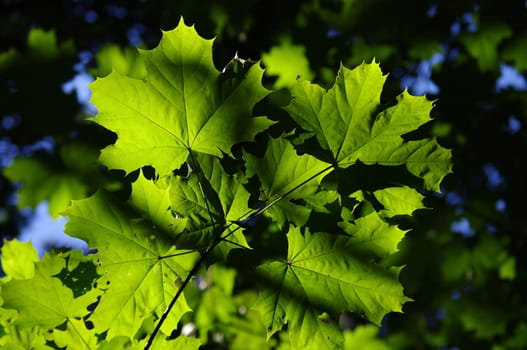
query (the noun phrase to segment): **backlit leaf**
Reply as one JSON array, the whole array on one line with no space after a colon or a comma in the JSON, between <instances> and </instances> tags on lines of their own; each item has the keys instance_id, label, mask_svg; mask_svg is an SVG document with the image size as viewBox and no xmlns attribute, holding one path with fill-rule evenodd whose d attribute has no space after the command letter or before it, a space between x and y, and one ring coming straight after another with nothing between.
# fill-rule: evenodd
<instances>
[{"instance_id":1,"label":"backlit leaf","mask_svg":"<svg viewBox=\"0 0 527 350\"><path fill-rule=\"evenodd\" d=\"M401 215L411 215L415 210L425 208L422 201L423 201L424 196L414 189L405 186L403 187L391 187L378 190L373 192L374 197L377 199L384 208L380 211L380 215L386 217L391 217Z\"/></svg>"},{"instance_id":2,"label":"backlit leaf","mask_svg":"<svg viewBox=\"0 0 527 350\"><path fill-rule=\"evenodd\" d=\"M298 230L291 230L288 235L289 248L287 259L282 261L278 260L268 262L259 266L263 288L256 307L260 312L263 320L267 327L269 336L279 330L287 323L293 346L300 349L335 348L342 345L343 339L337 322L338 316L345 310L354 311L364 315L374 323L379 324L386 313L394 311L400 313L402 304L409 300L403 295L402 288L398 280L399 268L386 269L356 255L355 251L360 249L360 245L345 237L319 233L302 235Z\"/></svg>"},{"instance_id":3,"label":"backlit leaf","mask_svg":"<svg viewBox=\"0 0 527 350\"><path fill-rule=\"evenodd\" d=\"M39 261L37 253L31 242L25 242L25 243L15 240L13 240L4 242L1 252L0 259L1 257L1 266L3 271L9 278L18 279L28 279L33 277L35 269L35 262Z\"/></svg>"},{"instance_id":4,"label":"backlit leaf","mask_svg":"<svg viewBox=\"0 0 527 350\"><path fill-rule=\"evenodd\" d=\"M146 165L152 165L162 176L179 167L187 160L190 151L204 153L221 157L223 152L230 153L232 146L237 143L252 140L255 135L273 123L263 117L251 117L253 105L269 93L261 84L263 71L258 64L244 63L246 70L237 75L228 70L222 73L215 68L212 58L212 40L202 39L192 27L186 26L182 19L175 29L165 32L158 47L140 52L146 67L147 75L145 80L138 80L122 75L115 71L91 84L93 94L91 102L95 104L100 112L93 121L118 134L117 142L102 151L101 161L111 168L123 169L129 172Z\"/></svg>"},{"instance_id":5,"label":"backlit leaf","mask_svg":"<svg viewBox=\"0 0 527 350\"><path fill-rule=\"evenodd\" d=\"M120 335L133 336L141 326L143 321L154 314L161 315L179 287L178 280L185 278L196 258L196 254L189 251L179 251L170 243L169 238L155 230L151 223L139 218L133 220L133 214L120 206L108 195L99 192L86 200L75 201L67 212L70 219L66 226L65 231L72 236L87 240L89 247L97 248L100 271L103 275L99 282L99 288L107 289L89 320L93 321L96 332L109 330L109 338ZM180 297L165 326L175 327L181 315L189 310L184 297Z\"/></svg>"},{"instance_id":6,"label":"backlit leaf","mask_svg":"<svg viewBox=\"0 0 527 350\"><path fill-rule=\"evenodd\" d=\"M349 242L360 247L356 254L365 257L377 259L378 258L383 258L397 251L397 246L405 235L405 231L399 229L396 225L392 225L383 220L377 212L373 212L363 217L361 217L351 222L345 220L337 224L346 232L351 235Z\"/></svg>"},{"instance_id":7,"label":"backlit leaf","mask_svg":"<svg viewBox=\"0 0 527 350\"><path fill-rule=\"evenodd\" d=\"M88 306L96 301L97 296L100 292L95 289L79 297L75 298L72 290L64 285L59 278L53 276L58 274L66 265L64 256L46 254L42 260L36 264L35 273L32 279L24 280L13 280L3 285L1 290L1 294L4 301L3 307L7 309L15 309L19 312L15 324L26 327L40 326L49 330L71 319L78 318L88 315Z\"/></svg>"},{"instance_id":8,"label":"backlit leaf","mask_svg":"<svg viewBox=\"0 0 527 350\"><path fill-rule=\"evenodd\" d=\"M10 166L4 170L5 176L15 183L20 181L23 187L18 191L19 195L18 208L35 207L41 202L45 200L49 201L49 213L56 217L69 206L72 199L79 199L85 197L88 191L88 187L76 174L55 166L45 157L33 157L29 158L16 158Z\"/></svg>"},{"instance_id":9,"label":"backlit leaf","mask_svg":"<svg viewBox=\"0 0 527 350\"><path fill-rule=\"evenodd\" d=\"M451 171L450 152L438 145L435 139L405 140L402 136L414 130L431 120L429 115L433 104L423 96L412 96L406 91L399 95L396 104L387 108L380 103L380 98L386 78L381 71L378 63L373 62L369 64L364 63L351 70L341 66L334 86L327 91L320 86L301 80L291 88L293 99L286 109L294 120L306 131L314 132L320 145L331 152L339 167L345 168L360 161L365 164L398 165L406 164L408 171L414 175L423 178L426 188L439 192L439 182Z\"/></svg>"},{"instance_id":10,"label":"backlit leaf","mask_svg":"<svg viewBox=\"0 0 527 350\"><path fill-rule=\"evenodd\" d=\"M313 79L313 74L309 66L309 63L305 55L305 46L297 45L292 44L290 39L283 39L280 45L272 47L270 51L262 55L262 60L266 67L266 74L279 76L278 77L274 84L274 88L278 89L291 86L299 76L307 80Z\"/></svg>"},{"instance_id":11,"label":"backlit leaf","mask_svg":"<svg viewBox=\"0 0 527 350\"><path fill-rule=\"evenodd\" d=\"M287 220L299 225L304 225L311 211L308 207L295 204L290 200L299 199L304 199L315 194L324 174L331 169L330 165L307 154L299 155L288 141L284 139L270 139L267 151L262 159L247 153L245 157L247 161L247 177L257 175L261 185L260 200L268 204L286 195L288 196L270 208L269 214L282 226Z\"/></svg>"}]
</instances>

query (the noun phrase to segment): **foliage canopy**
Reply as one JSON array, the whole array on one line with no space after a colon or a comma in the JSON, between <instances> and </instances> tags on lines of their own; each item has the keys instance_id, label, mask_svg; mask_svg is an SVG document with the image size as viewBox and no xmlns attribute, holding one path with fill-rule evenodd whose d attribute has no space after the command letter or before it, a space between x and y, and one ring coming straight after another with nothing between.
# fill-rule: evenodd
<instances>
[{"instance_id":1,"label":"foliage canopy","mask_svg":"<svg viewBox=\"0 0 527 350\"><path fill-rule=\"evenodd\" d=\"M0 347L19 349L71 348L110 349L143 348L149 336L161 325L152 347L285 349L303 344L343 345L345 349L522 349L527 348L526 235L524 159L527 155L526 5L522 2L409 0L401 3L388 0L208 1L181 0L173 2L129 0L50 2L45 6L17 0L0 0L0 225L2 269L0 310ZM37 254L25 240L37 223L30 208L58 217L69 214L68 233L87 240L91 248L82 252L51 247L60 244L43 231L64 231L47 224L38 226ZM360 288L375 283L396 294L367 293ZM438 145L451 149L455 171L447 177L450 153ZM181 15L200 30L181 24ZM89 91L97 106L87 105Z\"/></svg>"},{"instance_id":2,"label":"foliage canopy","mask_svg":"<svg viewBox=\"0 0 527 350\"><path fill-rule=\"evenodd\" d=\"M74 342L87 350L119 343L122 348L173 348L178 345L193 349L208 341L204 333L198 340L178 333L182 323L192 321L199 325L215 324L202 313L190 314L189 297L205 300L226 272L243 281L221 291L227 297L242 294L253 301L231 299L227 302L252 311L236 315L238 322L260 322L270 339L277 332L286 331L293 348L342 348L345 339L337 321L344 310L358 313L378 325L387 313L400 311L407 300L398 278L401 269L388 261L406 232L397 227L397 218L423 208L422 197L413 186L413 179L420 178L425 189L438 190L441 179L451 171L450 152L438 145L434 138L405 139L405 135L428 122L433 103L404 91L391 106L380 103L385 77L375 61L350 69L341 66L334 86L328 90L299 78L287 91L272 92L262 85L263 70L259 63L235 57L221 72L212 64L212 41L203 38L181 20L175 29L165 32L157 48L139 51L147 73L140 79L114 71L91 84L92 100L99 112L92 121L115 133L118 140L101 151L100 161L108 168L122 170L134 178L127 202L103 188L90 197L75 201L63 214L69 218L65 232L86 241L92 252L86 256L77 251L48 252L41 260L35 261L32 247L15 241L2 247L8 274L1 285L4 346L23 343L28 331L48 346L61 347ZM374 190L360 188L350 192L348 182L356 173L378 171L386 166L406 167L409 187L392 180L376 184ZM283 108L290 116L272 114L273 94L291 101ZM212 283L192 296L192 284L211 275ZM30 262L18 268L9 262L11 255L28 256ZM252 115L258 103L270 113L264 116ZM334 226L320 226L320 216L336 220ZM6 174L15 178L22 167L16 163Z\"/></svg>"}]
</instances>

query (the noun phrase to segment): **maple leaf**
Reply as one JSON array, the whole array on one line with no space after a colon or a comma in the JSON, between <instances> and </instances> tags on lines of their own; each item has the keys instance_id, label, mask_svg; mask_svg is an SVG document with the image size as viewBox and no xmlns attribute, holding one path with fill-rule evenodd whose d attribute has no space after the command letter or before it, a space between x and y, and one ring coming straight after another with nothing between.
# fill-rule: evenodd
<instances>
[{"instance_id":1,"label":"maple leaf","mask_svg":"<svg viewBox=\"0 0 527 350\"><path fill-rule=\"evenodd\" d=\"M187 159L191 150L221 157L222 153L229 153L233 144L252 140L256 134L264 130L274 122L262 117L251 117L252 107L269 93L261 84L263 69L258 65L245 61L242 72L231 71L238 65L230 64L222 74L214 66L212 56L212 41L201 38L192 27L185 25L182 18L174 30L164 32L158 47L151 50L140 51L147 73L145 80L138 80L113 72L106 77L98 79L90 85L93 93L91 102L100 110L94 121L117 134L118 138L115 144L109 146L102 151L101 160L107 167L123 169L129 172L146 165L152 165L162 176L180 167Z\"/></svg>"},{"instance_id":2,"label":"maple leaf","mask_svg":"<svg viewBox=\"0 0 527 350\"><path fill-rule=\"evenodd\" d=\"M34 154L29 157L16 157L11 165L3 170L3 174L13 183L22 183L22 187L17 192L20 197L16 205L20 208L29 207L33 208L46 199L49 203L49 213L55 218L69 206L72 199L80 199L86 197L92 190L93 185L100 179L97 161L98 151L91 146L80 142L73 142L66 144L62 144L57 151L60 158L57 162L57 156L45 154Z\"/></svg>"},{"instance_id":3,"label":"maple leaf","mask_svg":"<svg viewBox=\"0 0 527 350\"><path fill-rule=\"evenodd\" d=\"M289 247L287 257L284 261L277 260L264 263L258 267L259 273L269 284L269 288L263 287L255 308L260 311L263 322L268 328L268 337L279 330L287 323L292 343L299 349L335 348L342 345L343 336L335 320L344 310L354 311L363 314L374 323L379 324L385 314L392 311L400 312L402 304L410 299L403 295L402 287L398 280L399 268L386 269L358 256L355 252L360 250L361 242L355 242L346 237L320 233L302 235L298 229L293 229L288 234Z\"/></svg>"},{"instance_id":4,"label":"maple leaf","mask_svg":"<svg viewBox=\"0 0 527 350\"><path fill-rule=\"evenodd\" d=\"M73 291L64 285L60 279L56 277L66 266L66 256L46 254L40 262L36 263L34 275L31 279L21 280L12 280L2 286L1 293L4 302L3 307L7 309L16 309L19 315L14 324L26 327L40 326L47 329L51 329L65 322L69 322L73 319L83 317L89 314L88 306L94 303L100 291L93 289L78 297L74 297Z\"/></svg>"},{"instance_id":5,"label":"maple leaf","mask_svg":"<svg viewBox=\"0 0 527 350\"><path fill-rule=\"evenodd\" d=\"M405 140L402 136L414 130L431 120L429 116L433 103L422 96L412 96L405 90L397 99L397 104L384 109L379 101L386 78L381 72L379 64L373 62L369 64L364 63L351 70L341 66L334 86L327 91L321 87L300 79L291 89L293 99L286 109L294 120L306 131L314 132L319 143L323 148L329 150L338 166L344 169L360 161L365 164L398 165L405 164L409 172L424 179L425 188L439 192L439 183L451 170L451 152L441 147L433 137L417 140Z\"/></svg>"},{"instance_id":6,"label":"maple leaf","mask_svg":"<svg viewBox=\"0 0 527 350\"><path fill-rule=\"evenodd\" d=\"M31 242L26 242L24 243L17 240L5 241L1 250L0 258L2 269L9 279L29 279L33 277L35 269L35 262L39 261L37 253Z\"/></svg>"},{"instance_id":7,"label":"maple leaf","mask_svg":"<svg viewBox=\"0 0 527 350\"><path fill-rule=\"evenodd\" d=\"M244 188L245 178L240 174L230 174L225 171L218 158L204 154L193 155L194 167L188 177L173 176L170 180L170 199L171 207L181 218L186 220L185 230L176 236L176 244L193 247L195 249L210 245L218 235L229 236L229 241L239 246L249 248L243 233L239 230L235 230L229 222L237 220L248 211L249 192ZM228 242L221 242L217 247L216 251L220 253L225 257L233 246Z\"/></svg>"},{"instance_id":8,"label":"maple leaf","mask_svg":"<svg viewBox=\"0 0 527 350\"><path fill-rule=\"evenodd\" d=\"M418 192L416 190L406 186L402 186L400 187L390 187L374 191L373 195L376 199L384 208L378 213L384 217L388 217L388 218L400 215L411 215L415 210L424 209L423 200L424 196Z\"/></svg>"},{"instance_id":9,"label":"maple leaf","mask_svg":"<svg viewBox=\"0 0 527 350\"><path fill-rule=\"evenodd\" d=\"M88 191L88 186L74 173L53 166L50 158L46 157L34 157L28 158L16 158L10 166L4 170L5 176L13 183L21 182L23 185L17 192L19 196L19 200L17 206L22 209L28 207L34 208L40 203L45 200L49 200L49 213L55 217L58 217L59 213L68 207L72 199L77 199L85 197Z\"/></svg>"},{"instance_id":10,"label":"maple leaf","mask_svg":"<svg viewBox=\"0 0 527 350\"><path fill-rule=\"evenodd\" d=\"M338 223L338 226L351 236L349 242L361 248L355 253L363 257L376 259L377 258L384 258L397 251L397 247L407 231L400 230L396 225L391 225L382 219L377 212L373 212L365 216L352 221L345 220Z\"/></svg>"},{"instance_id":11,"label":"maple leaf","mask_svg":"<svg viewBox=\"0 0 527 350\"><path fill-rule=\"evenodd\" d=\"M305 46L292 44L290 38L283 38L279 46L273 46L269 52L262 55L262 60L266 67L266 75L275 75L279 77L274 84L274 88L278 89L291 86L299 76L307 80L312 79L313 74L309 66L309 63L305 55Z\"/></svg>"},{"instance_id":12,"label":"maple leaf","mask_svg":"<svg viewBox=\"0 0 527 350\"><path fill-rule=\"evenodd\" d=\"M247 161L247 178L257 174L261 184L261 191L260 200L266 203L271 203L280 199L269 210L270 216L282 226L286 221L290 221L298 225L303 225L307 220L311 210L306 206L297 205L291 200L298 199L306 200L314 195L318 188L323 174L332 168L330 165L308 154L298 155L292 145L286 139L274 139L270 138L264 158L259 158L248 153L244 154ZM284 195L288 195L286 199L280 200Z\"/></svg>"},{"instance_id":13,"label":"maple leaf","mask_svg":"<svg viewBox=\"0 0 527 350\"><path fill-rule=\"evenodd\" d=\"M120 335L133 336L141 326L143 321L154 314L161 315L178 289L178 280L184 279L196 260L197 254L190 251L177 250L150 222L141 218L132 219L137 215L123 208L108 195L98 191L94 196L83 200L75 201L65 214L70 218L64 231L72 236L84 239L90 247L98 249L97 259L100 265L100 271L103 275L97 284L106 291L90 318L97 332L108 330L108 338ZM175 326L182 314L190 310L186 303L184 296L180 296L163 330L170 331L166 329Z\"/></svg>"}]
</instances>

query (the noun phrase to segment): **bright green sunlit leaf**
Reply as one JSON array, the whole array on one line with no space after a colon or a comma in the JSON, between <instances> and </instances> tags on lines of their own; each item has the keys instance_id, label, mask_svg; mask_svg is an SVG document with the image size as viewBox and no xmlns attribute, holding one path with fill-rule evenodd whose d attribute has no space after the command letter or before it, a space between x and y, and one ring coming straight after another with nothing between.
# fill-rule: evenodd
<instances>
[{"instance_id":1,"label":"bright green sunlit leaf","mask_svg":"<svg viewBox=\"0 0 527 350\"><path fill-rule=\"evenodd\" d=\"M35 262L39 261L37 253L31 242L27 242L23 243L16 240L9 241L5 241L1 250L1 264L3 272L7 275L8 278L17 279L28 279L33 277L35 269Z\"/></svg>"},{"instance_id":2,"label":"bright green sunlit leaf","mask_svg":"<svg viewBox=\"0 0 527 350\"><path fill-rule=\"evenodd\" d=\"M75 298L72 290L64 285L59 278L55 277L66 265L65 257L57 255L46 254L42 260L36 264L35 273L32 279L24 280L13 280L2 286L1 294L4 301L3 308L18 310L18 317L15 321L17 325L26 327L39 326L48 329L53 328L67 321L88 315L88 306L95 302L100 291L93 289L79 297Z\"/></svg>"},{"instance_id":3,"label":"bright green sunlit leaf","mask_svg":"<svg viewBox=\"0 0 527 350\"><path fill-rule=\"evenodd\" d=\"M331 152L339 167L345 168L360 161L365 164L398 165L405 164L409 172L423 179L427 189L439 191L439 182L451 171L450 152L438 145L434 137L416 140L405 140L402 136L430 121L430 112L434 103L421 96L412 96L406 91L399 95L396 104L387 108L380 103L380 98L386 78L382 73L379 64L373 62L369 64L364 63L351 70L341 66L334 86L327 91L317 85L301 80L291 88L293 99L286 109L294 120L306 131L314 132L320 145Z\"/></svg>"},{"instance_id":4,"label":"bright green sunlit leaf","mask_svg":"<svg viewBox=\"0 0 527 350\"><path fill-rule=\"evenodd\" d=\"M100 192L85 200L75 201L66 213L70 219L66 226L65 231L72 236L86 240L89 246L98 250L98 260L103 277L98 282L100 288L107 289L89 320L93 321L96 332L108 330L109 338L120 335L133 336L139 329L143 321L154 314L161 315L178 289L179 281L185 278L197 258L197 254L186 251L177 250L170 242L170 237L156 230L152 223L141 218L133 219L134 213L126 210L108 195ZM181 315L189 310L184 297L180 296L165 326L175 328Z\"/></svg>"},{"instance_id":5,"label":"bright green sunlit leaf","mask_svg":"<svg viewBox=\"0 0 527 350\"><path fill-rule=\"evenodd\" d=\"M402 287L398 280L399 268L386 269L374 264L370 260L360 258L355 252L360 245L345 237L321 233L303 235L297 230L291 230L288 235L289 247L287 260L270 261L259 266L262 289L256 308L260 311L262 319L268 328L268 336L280 330L287 322L292 345L299 349L326 349L341 346L343 337L336 321L341 312L348 310L363 314L374 323L379 324L386 313L394 311L401 312L402 304L409 300L403 294ZM325 316L325 312L329 313L329 317Z\"/></svg>"},{"instance_id":6,"label":"bright green sunlit leaf","mask_svg":"<svg viewBox=\"0 0 527 350\"><path fill-rule=\"evenodd\" d=\"M152 165L162 176L179 167L187 160L191 150L221 157L223 152L228 154L235 143L252 140L256 134L266 129L272 122L263 117L251 117L253 106L270 92L261 85L263 71L259 64L243 63L244 72L231 72L230 68L222 73L215 68L212 57L213 40L207 40L200 37L193 27L186 26L182 19L174 30L164 32L159 46L151 50L139 51L146 65L147 76L145 80L138 80L113 72L106 77L97 79L91 86L93 93L92 100L99 112L94 121L117 134L117 142L102 151L101 161L111 168L123 169L130 172L143 166Z\"/></svg>"},{"instance_id":7,"label":"bright green sunlit leaf","mask_svg":"<svg viewBox=\"0 0 527 350\"><path fill-rule=\"evenodd\" d=\"M300 45L295 45L291 43L290 39L284 39L279 46L272 47L269 53L264 53L262 56L262 60L266 67L266 74L279 76L274 84L274 88L278 89L291 86L299 76L307 80L313 79L313 74L309 66L309 63L305 55L305 47Z\"/></svg>"},{"instance_id":8,"label":"bright green sunlit leaf","mask_svg":"<svg viewBox=\"0 0 527 350\"><path fill-rule=\"evenodd\" d=\"M311 211L308 207L295 204L291 200L314 196L326 170L329 172L332 166L306 154L300 156L286 139L270 139L267 151L262 159L247 153L245 157L247 161L247 177L258 175L261 185L261 194L260 199L266 203L270 203L288 194L286 198L283 199L270 208L269 214L282 226L287 220L299 225L304 225Z\"/></svg>"}]
</instances>

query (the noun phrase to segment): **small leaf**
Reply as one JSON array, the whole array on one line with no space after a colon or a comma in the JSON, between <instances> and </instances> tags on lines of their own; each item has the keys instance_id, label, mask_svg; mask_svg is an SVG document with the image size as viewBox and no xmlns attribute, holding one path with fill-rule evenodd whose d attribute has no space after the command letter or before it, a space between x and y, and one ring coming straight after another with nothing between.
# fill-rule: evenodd
<instances>
[{"instance_id":1,"label":"small leaf","mask_svg":"<svg viewBox=\"0 0 527 350\"><path fill-rule=\"evenodd\" d=\"M406 186L401 187L391 187L378 190L373 192L374 197L377 199L384 208L379 213L381 216L389 218L400 215L411 215L415 210L424 208L423 201L424 196L415 190Z\"/></svg>"},{"instance_id":2,"label":"small leaf","mask_svg":"<svg viewBox=\"0 0 527 350\"><path fill-rule=\"evenodd\" d=\"M291 86L299 76L307 80L313 79L313 74L309 66L309 63L305 55L305 47L301 45L296 45L292 44L290 38L282 39L280 45L272 47L269 53L264 53L262 56L262 60L266 67L266 74L279 76L274 84L273 88L278 89Z\"/></svg>"},{"instance_id":3,"label":"small leaf","mask_svg":"<svg viewBox=\"0 0 527 350\"><path fill-rule=\"evenodd\" d=\"M49 200L49 210L50 214L56 217L70 205L72 199L79 199L85 197L88 191L88 186L74 173L58 167L54 166L50 158L34 156L30 158L16 158L10 166L4 170L4 174L12 183L21 182L23 186L18 190L19 198L17 205L20 209L28 207L34 208L41 202L45 200Z\"/></svg>"},{"instance_id":4,"label":"small leaf","mask_svg":"<svg viewBox=\"0 0 527 350\"><path fill-rule=\"evenodd\" d=\"M376 259L379 258L384 258L398 251L398 246L406 232L400 229L395 225L389 224L381 218L377 212L373 212L365 216L358 218L352 222L346 221L339 222L338 225L347 233L351 235L349 242L359 247L357 254L364 257Z\"/></svg>"},{"instance_id":5,"label":"small leaf","mask_svg":"<svg viewBox=\"0 0 527 350\"><path fill-rule=\"evenodd\" d=\"M501 23L483 23L480 27L478 31L474 33L470 32L461 34L459 39L466 48L473 58L477 60L479 68L482 72L487 72L493 70L497 70L499 67L498 50L498 45L505 39L511 36L513 33L511 29L508 25Z\"/></svg>"},{"instance_id":6,"label":"small leaf","mask_svg":"<svg viewBox=\"0 0 527 350\"><path fill-rule=\"evenodd\" d=\"M37 253L31 242L25 242L25 243L15 240L5 241L2 247L0 256L2 269L3 271L9 278L22 280L25 279L29 279L33 277L35 269L35 263L39 261Z\"/></svg>"}]
</instances>

